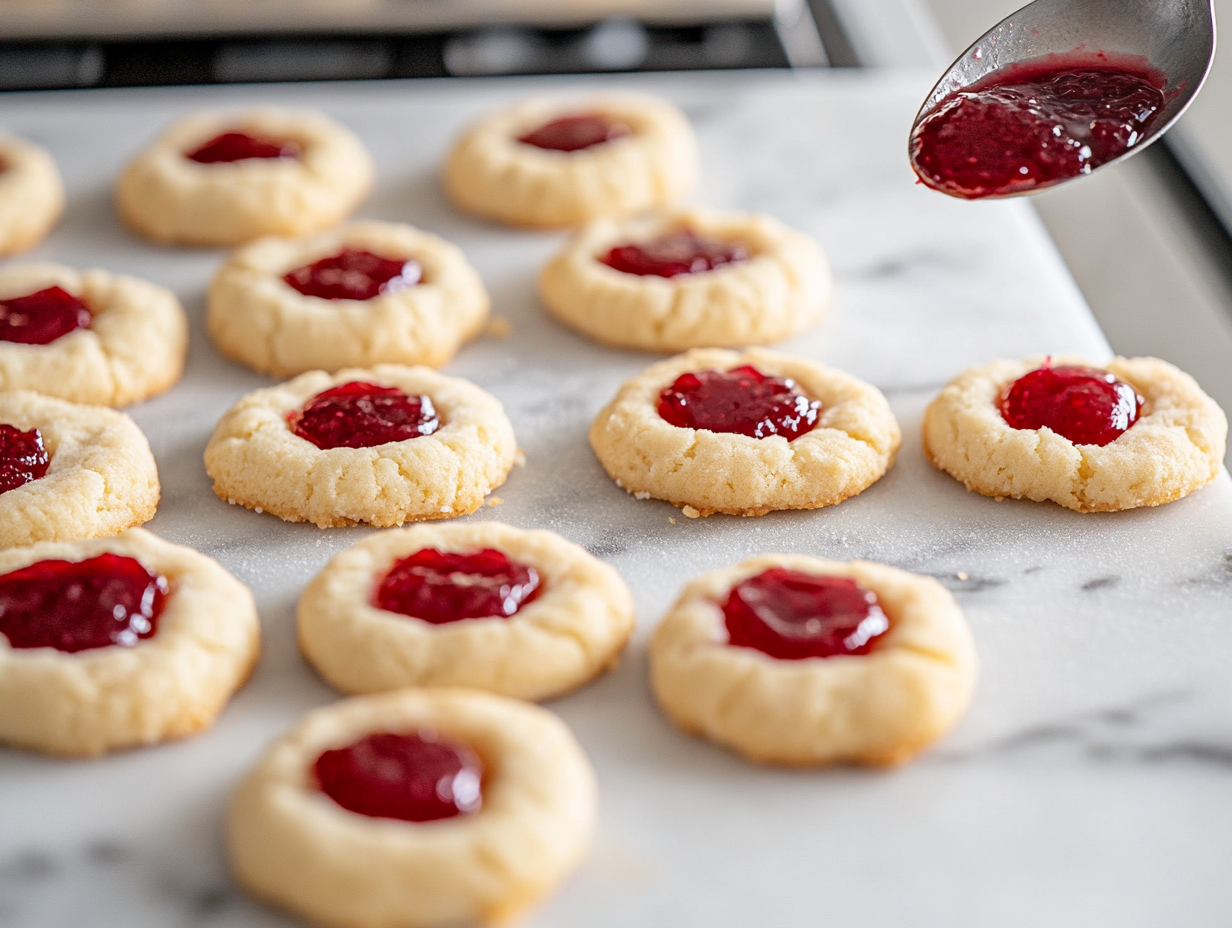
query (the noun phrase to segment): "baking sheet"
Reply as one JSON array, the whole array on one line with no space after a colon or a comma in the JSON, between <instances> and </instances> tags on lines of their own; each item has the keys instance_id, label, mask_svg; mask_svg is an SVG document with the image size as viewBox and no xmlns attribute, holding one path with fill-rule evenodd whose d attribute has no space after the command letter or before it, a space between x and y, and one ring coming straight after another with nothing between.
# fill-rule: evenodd
<instances>
[{"instance_id":1,"label":"baking sheet","mask_svg":"<svg viewBox=\"0 0 1232 928\"><path fill-rule=\"evenodd\" d=\"M169 394L129 410L150 438L163 481L163 502L150 530L213 555L254 590L262 617L264 658L213 730L183 742L77 763L0 749L0 924L23 926L275 926L294 922L246 898L227 877L220 826L227 792L264 746L307 710L337 698L297 656L293 607L308 578L367 531L291 525L219 502L200 461L215 419L241 394L271 382L221 358L203 332L204 290L223 252L148 246L119 227L109 191L120 164L174 117L197 108L269 103L320 107L356 130L373 151L381 182L362 215L411 222L459 242L481 272L512 335L466 346L446 372L470 378L505 402L528 462L497 492L504 504L467 517L555 530L617 566L634 591L639 629L618 671L552 705L571 725L597 768L601 790L600 827L592 856L563 890L526 918L528 927L670 925L679 928L765 925L1088 926L1228 925L1232 890L1224 872L1232 849L1232 692L1227 667L1232 637L1232 489L1226 475L1191 498L1151 511L1081 516L1053 506L976 497L926 463L917 443L921 410L944 381L966 366L994 357L1068 351L1103 359L1109 349L1030 209L1024 202L958 203L915 186L905 160L906 127L931 83L929 74L728 74L68 92L0 98L0 125L51 147L67 180L69 210L50 240L29 257L140 274L179 292L193 323L186 378ZM816 512L688 520L666 503L633 500L607 480L584 439L591 418L619 385L654 358L595 346L548 319L534 298L534 273L562 237L499 229L452 211L438 189L438 166L453 132L480 112L534 91L571 91L601 83L659 92L684 106L698 131L704 164L698 203L765 211L818 237L836 266L835 308L825 324L780 346L868 378L887 394L904 429L904 448L891 474L856 499ZM674 730L655 709L646 688L645 639L689 575L776 550L874 559L939 577L956 593L974 629L984 670L971 714L953 734L913 765L897 771L761 769Z\"/></svg>"}]
</instances>

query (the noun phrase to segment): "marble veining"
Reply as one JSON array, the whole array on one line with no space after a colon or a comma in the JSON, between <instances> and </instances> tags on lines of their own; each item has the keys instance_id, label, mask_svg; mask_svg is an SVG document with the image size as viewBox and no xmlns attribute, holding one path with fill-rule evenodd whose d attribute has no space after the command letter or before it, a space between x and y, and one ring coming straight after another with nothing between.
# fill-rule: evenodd
<instances>
[{"instance_id":1,"label":"marble veining","mask_svg":"<svg viewBox=\"0 0 1232 928\"><path fill-rule=\"evenodd\" d=\"M203 330L204 292L222 252L156 248L127 235L111 212L109 186L123 160L174 117L192 108L270 103L319 106L351 126L371 146L381 180L363 215L409 221L459 242L482 273L511 334L466 346L447 372L471 378L503 400L526 456L491 506L468 518L555 530L611 562L632 586L639 629L616 671L552 706L575 730L600 775L601 819L593 855L562 891L526 919L527 928L910 926L914 928L1135 928L1225 926L1232 920L1232 790L1232 607L1232 483L1226 475L1192 497L1154 510L1085 516L1045 504L977 497L927 463L918 443L923 406L961 368L995 357L1067 352L1103 359L1111 352L1029 207L1021 202L961 204L915 186L905 158L906 129L929 85L928 74L810 74L739 73L610 78L611 82L665 94L683 105L697 126L704 163L698 203L768 212L819 237L835 268L834 310L823 324L781 346L867 378L885 391L905 433L897 465L872 489L834 508L753 518L688 519L665 503L635 500L607 480L585 441L589 421L621 382L655 359L593 345L551 321L535 300L534 273L562 236L501 230L451 210L435 177L449 138L474 115L530 92L569 92L608 80L561 78L9 95L0 101L0 124L51 147L65 175L70 199L64 222L32 257L143 275L177 290L191 315L193 347L184 383L131 412L151 439L165 494L151 530L215 556L255 591L263 626L263 661L213 730L179 743L77 763L0 750L0 926L284 926L293 922L242 894L227 874L220 827L228 791L266 743L307 710L337 698L299 659L293 630L296 598L316 570L368 531L285 524L217 501L200 461L215 418L241 394L270 382L223 360ZM980 687L967 720L918 763L894 771L762 769L676 730L656 711L646 687L645 640L688 577L754 555L781 551L878 560L934 576L954 592L972 625L983 663Z\"/></svg>"}]
</instances>

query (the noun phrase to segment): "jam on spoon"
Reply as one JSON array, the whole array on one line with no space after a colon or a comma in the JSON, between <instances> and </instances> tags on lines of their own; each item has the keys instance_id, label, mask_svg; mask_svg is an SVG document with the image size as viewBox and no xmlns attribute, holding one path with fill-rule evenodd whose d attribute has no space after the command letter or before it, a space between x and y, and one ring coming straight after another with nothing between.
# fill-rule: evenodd
<instances>
[{"instance_id":1,"label":"jam on spoon","mask_svg":"<svg viewBox=\"0 0 1232 928\"><path fill-rule=\"evenodd\" d=\"M673 426L739 434L761 439L780 434L790 442L816 427L822 404L800 393L793 379L768 376L749 364L725 372L704 370L682 374L660 393L657 409L659 416Z\"/></svg>"},{"instance_id":2,"label":"jam on spoon","mask_svg":"<svg viewBox=\"0 0 1232 928\"><path fill-rule=\"evenodd\" d=\"M722 606L730 646L754 649L779 660L795 660L869 654L890 627L890 623L875 594L848 577L808 574L784 568L771 568L736 585Z\"/></svg>"},{"instance_id":3,"label":"jam on spoon","mask_svg":"<svg viewBox=\"0 0 1232 928\"><path fill-rule=\"evenodd\" d=\"M431 822L477 811L482 803L483 766L475 752L462 742L440 737L433 730L421 729L411 734L377 733L366 736L344 747L325 751L314 762L313 771L321 791L341 807L365 816L415 822Z\"/></svg>"},{"instance_id":4,"label":"jam on spoon","mask_svg":"<svg viewBox=\"0 0 1232 928\"><path fill-rule=\"evenodd\" d=\"M363 448L430 435L437 431L441 424L430 398L423 395L411 396L399 389L363 382L349 382L329 389L314 397L300 409L287 414L287 421L293 433L324 450L343 447Z\"/></svg>"},{"instance_id":5,"label":"jam on spoon","mask_svg":"<svg viewBox=\"0 0 1232 928\"><path fill-rule=\"evenodd\" d=\"M1045 366L1024 375L1006 386L998 398L998 408L1005 422L1015 429L1036 429L1047 427L1076 444L1108 445L1136 423L1143 401L1133 388L1106 371L1078 366Z\"/></svg>"},{"instance_id":6,"label":"jam on spoon","mask_svg":"<svg viewBox=\"0 0 1232 928\"><path fill-rule=\"evenodd\" d=\"M1044 59L1011 65L943 98L915 127L910 142L911 163L921 180L930 187L959 198L973 199L1023 193L1087 173L1116 158L1142 141L1167 101L1165 76L1144 62L1116 62L1096 56L1050 56Z\"/></svg>"}]
</instances>

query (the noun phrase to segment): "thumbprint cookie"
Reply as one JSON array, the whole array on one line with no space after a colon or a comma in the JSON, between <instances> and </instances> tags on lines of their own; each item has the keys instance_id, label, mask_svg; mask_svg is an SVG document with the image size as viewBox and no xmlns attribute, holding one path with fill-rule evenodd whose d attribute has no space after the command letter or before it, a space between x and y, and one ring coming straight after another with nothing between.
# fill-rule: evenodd
<instances>
[{"instance_id":1,"label":"thumbprint cookie","mask_svg":"<svg viewBox=\"0 0 1232 928\"><path fill-rule=\"evenodd\" d=\"M38 145L9 136L0 135L0 256L21 252L41 242L60 217L64 206L64 191L56 165L48 152Z\"/></svg>"}]
</instances>

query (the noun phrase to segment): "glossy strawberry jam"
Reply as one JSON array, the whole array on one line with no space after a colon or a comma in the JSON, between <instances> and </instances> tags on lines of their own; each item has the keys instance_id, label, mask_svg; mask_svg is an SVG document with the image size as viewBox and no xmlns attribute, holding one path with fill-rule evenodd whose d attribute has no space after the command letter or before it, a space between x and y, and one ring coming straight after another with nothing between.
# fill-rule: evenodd
<instances>
[{"instance_id":1,"label":"glossy strawberry jam","mask_svg":"<svg viewBox=\"0 0 1232 928\"><path fill-rule=\"evenodd\" d=\"M880 638L889 630L890 624L875 595L850 578L807 574L783 568L772 568L734 586L722 607L730 645L754 649L780 660L793 660L867 654L875 648Z\"/></svg>"},{"instance_id":2,"label":"glossy strawberry jam","mask_svg":"<svg viewBox=\"0 0 1232 928\"><path fill-rule=\"evenodd\" d=\"M416 260L384 257L362 249L346 248L336 254L290 271L282 279L300 294L330 300L346 300L365 301L382 294L396 292L415 286L421 280L422 270Z\"/></svg>"},{"instance_id":3,"label":"glossy strawberry jam","mask_svg":"<svg viewBox=\"0 0 1232 928\"><path fill-rule=\"evenodd\" d=\"M10 424L0 424L0 494L10 491L45 476L49 468L50 458L45 448L41 433L37 428L26 431Z\"/></svg>"},{"instance_id":4,"label":"glossy strawberry jam","mask_svg":"<svg viewBox=\"0 0 1232 928\"><path fill-rule=\"evenodd\" d=\"M375 599L378 608L440 624L467 619L512 616L523 606L537 598L541 590L538 572L534 568L509 559L505 554L494 549L486 549L470 554L448 553L433 549L424 549L396 562L377 588Z\"/></svg>"},{"instance_id":5,"label":"glossy strawberry jam","mask_svg":"<svg viewBox=\"0 0 1232 928\"><path fill-rule=\"evenodd\" d=\"M329 389L314 397L300 409L288 414L287 421L293 433L324 450L342 447L356 448L369 447L433 434L441 425L430 397L422 395L411 396L399 389L362 382L350 382Z\"/></svg>"},{"instance_id":6,"label":"glossy strawberry jam","mask_svg":"<svg viewBox=\"0 0 1232 928\"><path fill-rule=\"evenodd\" d=\"M614 247L598 260L604 264L620 272L642 276L654 276L670 278L687 274L701 273L748 260L749 252L744 243L718 241L700 236L689 230L677 230L645 243L631 243Z\"/></svg>"},{"instance_id":7,"label":"glossy strawberry jam","mask_svg":"<svg viewBox=\"0 0 1232 928\"><path fill-rule=\"evenodd\" d=\"M1078 366L1046 366L1030 372L1005 387L998 398L998 407L1004 420L1014 429L1038 429L1046 426L1076 444L1108 445L1136 423L1143 402L1134 389L1106 371Z\"/></svg>"},{"instance_id":8,"label":"glossy strawberry jam","mask_svg":"<svg viewBox=\"0 0 1232 928\"><path fill-rule=\"evenodd\" d=\"M248 160L299 159L302 154L302 147L295 141L266 138L239 131L229 131L212 138L197 148L184 154L187 159L203 164L231 163Z\"/></svg>"},{"instance_id":9,"label":"glossy strawberry jam","mask_svg":"<svg viewBox=\"0 0 1232 928\"><path fill-rule=\"evenodd\" d=\"M168 593L167 579L150 571L134 558L107 553L79 562L46 560L0 576L0 631L14 648L48 647L71 653L111 646L131 647L155 634Z\"/></svg>"},{"instance_id":10,"label":"glossy strawberry jam","mask_svg":"<svg viewBox=\"0 0 1232 928\"><path fill-rule=\"evenodd\" d=\"M749 364L725 372L706 370L684 373L660 393L657 410L661 418L677 427L741 434L758 439L780 434L790 442L816 427L822 404L800 393L793 379L768 376Z\"/></svg>"},{"instance_id":11,"label":"glossy strawberry jam","mask_svg":"<svg viewBox=\"0 0 1232 928\"><path fill-rule=\"evenodd\" d=\"M1019 193L1050 185L1091 171L1139 144L1167 102L1165 75L1143 63L1114 64L1097 57L1053 57L996 71L971 86L945 97L914 130L910 145L912 165L923 182L947 194L970 199Z\"/></svg>"},{"instance_id":12,"label":"glossy strawberry jam","mask_svg":"<svg viewBox=\"0 0 1232 928\"><path fill-rule=\"evenodd\" d=\"M90 328L92 318L90 311L83 301L58 286L52 286L24 296L0 299L0 341L32 345L46 345L80 328Z\"/></svg>"},{"instance_id":13,"label":"glossy strawberry jam","mask_svg":"<svg viewBox=\"0 0 1232 928\"><path fill-rule=\"evenodd\" d=\"M542 149L563 152L575 152L628 136L632 133L627 125L607 118L598 114L582 114L559 117L518 138L519 142Z\"/></svg>"},{"instance_id":14,"label":"glossy strawberry jam","mask_svg":"<svg viewBox=\"0 0 1232 928\"><path fill-rule=\"evenodd\" d=\"M463 743L440 737L432 730L422 729L412 734L378 733L369 735L345 747L323 752L315 761L313 770L321 791L344 809L366 816L416 822L435 821L477 811L481 807L483 767L476 753Z\"/></svg>"}]
</instances>

